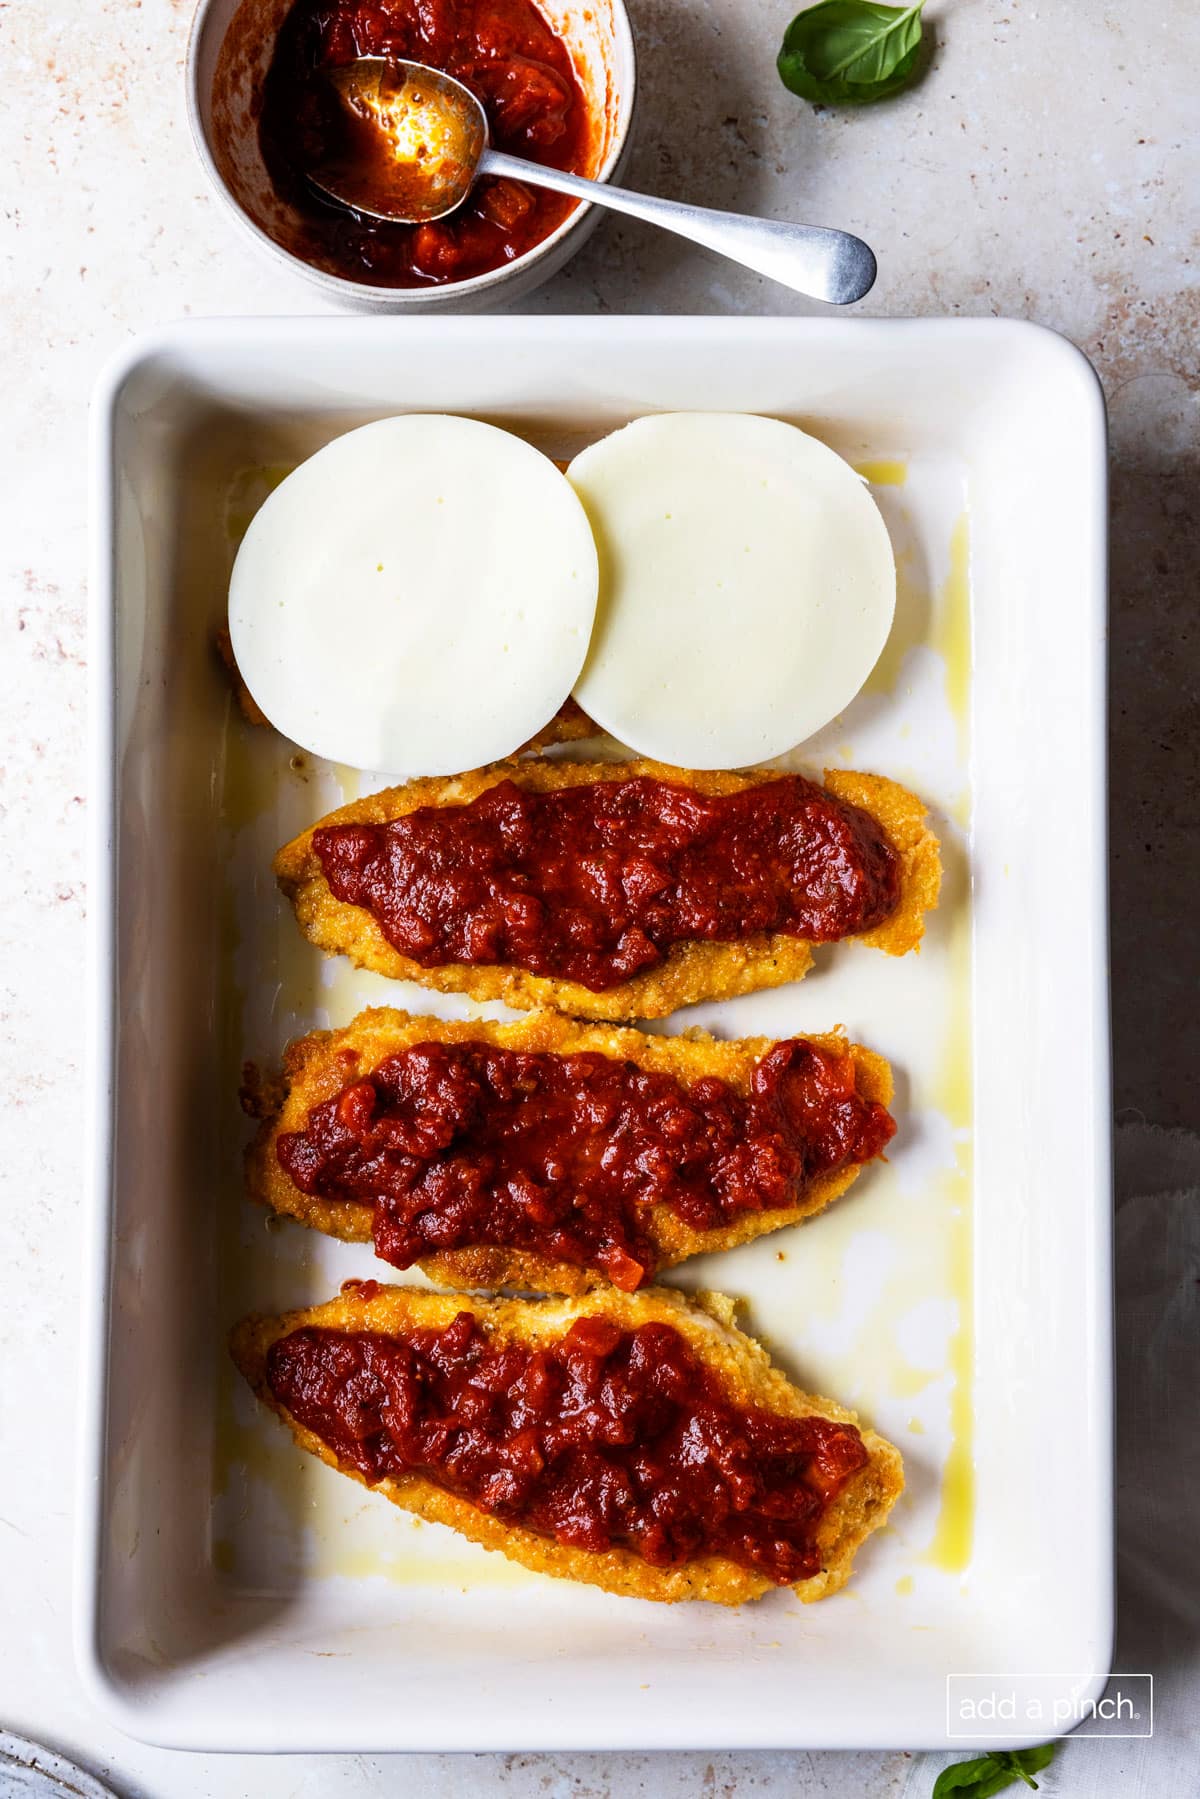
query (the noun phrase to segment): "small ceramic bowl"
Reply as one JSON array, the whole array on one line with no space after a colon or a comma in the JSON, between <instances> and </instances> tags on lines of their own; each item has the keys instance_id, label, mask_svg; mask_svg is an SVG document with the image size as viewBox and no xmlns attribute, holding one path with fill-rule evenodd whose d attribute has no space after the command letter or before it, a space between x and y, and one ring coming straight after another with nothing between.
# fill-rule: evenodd
<instances>
[{"instance_id":1,"label":"small ceramic bowl","mask_svg":"<svg viewBox=\"0 0 1200 1799\"><path fill-rule=\"evenodd\" d=\"M563 266L598 223L598 208L583 203L535 247L499 269L440 286L401 288L358 283L314 266L292 247L301 242L298 215L275 193L261 155L258 132L263 87L278 32L293 0L199 0L186 56L189 118L196 149L213 186L243 226L274 259L344 305L375 311L472 311L521 298ZM635 53L624 0L537 0L540 12L569 47L593 123L591 153L585 173L603 181L618 176L629 147L636 88Z\"/></svg>"}]
</instances>

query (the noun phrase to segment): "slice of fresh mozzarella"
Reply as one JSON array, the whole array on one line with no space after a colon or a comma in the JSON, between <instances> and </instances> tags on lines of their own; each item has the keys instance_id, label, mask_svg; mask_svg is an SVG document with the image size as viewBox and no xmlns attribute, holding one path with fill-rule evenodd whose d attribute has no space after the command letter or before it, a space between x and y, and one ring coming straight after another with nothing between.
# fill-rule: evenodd
<instances>
[{"instance_id":1,"label":"slice of fresh mozzarella","mask_svg":"<svg viewBox=\"0 0 1200 1799\"><path fill-rule=\"evenodd\" d=\"M237 554L229 591L229 625L236 664L254 699L278 730L304 748L329 759L386 773L447 775L509 755L550 720L569 695L584 660L596 604L598 575L595 545L583 506L553 462L512 433L468 418L414 413L366 425L332 441L293 472L258 511Z\"/></svg>"},{"instance_id":2,"label":"slice of fresh mozzarella","mask_svg":"<svg viewBox=\"0 0 1200 1799\"><path fill-rule=\"evenodd\" d=\"M568 477L586 507L601 554L600 600L588 658L574 692L580 704L599 725L640 753L689 768L739 767L774 757L808 738L848 705L868 676L890 632L895 606L895 568L888 532L864 482L835 452L797 428L774 419L745 414L677 413L643 417L582 451L569 466Z\"/></svg>"}]
</instances>

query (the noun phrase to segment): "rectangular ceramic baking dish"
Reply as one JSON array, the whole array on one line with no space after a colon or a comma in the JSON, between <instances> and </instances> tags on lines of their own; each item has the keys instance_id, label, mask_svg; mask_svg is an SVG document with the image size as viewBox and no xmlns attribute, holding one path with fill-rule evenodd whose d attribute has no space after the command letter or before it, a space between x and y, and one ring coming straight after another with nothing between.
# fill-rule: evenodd
<instances>
[{"instance_id":1,"label":"rectangular ceramic baking dish","mask_svg":"<svg viewBox=\"0 0 1200 1799\"><path fill-rule=\"evenodd\" d=\"M104 376L94 410L93 741L90 1177L77 1616L79 1663L98 1705L137 1738L191 1749L322 1750L934 1746L945 1741L948 1673L1054 1673L1090 1695L1107 1676L1112 1629L1109 1105L1105 839L1105 438L1099 387L1084 358L1053 334L1020 323L706 319L227 320L173 327L132 345ZM803 423L848 456L873 483L898 551L899 603L894 638L864 694L799 758L803 764L862 766L902 778L927 796L946 849L947 887L921 957L895 961L845 945L802 984L677 1017L730 1035L845 1026L894 1060L901 1127L890 1159L822 1220L680 1273L745 1300L744 1321L803 1384L851 1403L904 1450L909 1491L842 1596L805 1609L788 1592L735 1612L701 1605L659 1608L530 1575L403 1514L299 1455L236 1386L223 1341L240 1311L311 1302L372 1267L367 1250L265 1225L240 1196L239 1059L275 1056L291 1032L347 1019L371 998L451 1012L465 1007L351 973L303 944L269 877L271 849L357 785L241 720L213 649L233 548L256 504L286 469L342 428L402 409L462 411L506 424L558 456L643 412L676 408L758 410Z\"/></svg>"}]
</instances>

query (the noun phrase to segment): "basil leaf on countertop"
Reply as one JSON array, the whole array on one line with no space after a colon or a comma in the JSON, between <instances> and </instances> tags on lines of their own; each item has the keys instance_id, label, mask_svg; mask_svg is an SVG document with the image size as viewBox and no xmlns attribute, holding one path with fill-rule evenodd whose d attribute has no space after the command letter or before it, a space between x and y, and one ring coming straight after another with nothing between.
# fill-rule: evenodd
<instances>
[{"instance_id":1,"label":"basil leaf on countertop","mask_svg":"<svg viewBox=\"0 0 1200 1799\"><path fill-rule=\"evenodd\" d=\"M831 105L869 103L899 92L915 73L920 46L922 0L907 7L885 6L870 0L820 0L818 4L798 14L787 29L777 63L781 79L790 90L813 103Z\"/></svg>"},{"instance_id":2,"label":"basil leaf on countertop","mask_svg":"<svg viewBox=\"0 0 1200 1799\"><path fill-rule=\"evenodd\" d=\"M989 1799L1019 1781L1037 1791L1038 1784L1031 1776L1046 1767L1056 1754L1056 1746L1051 1743L1016 1751L995 1751L978 1758L954 1764L942 1771L935 1783L931 1799L946 1799L946 1795L957 1794L962 1799Z\"/></svg>"}]
</instances>

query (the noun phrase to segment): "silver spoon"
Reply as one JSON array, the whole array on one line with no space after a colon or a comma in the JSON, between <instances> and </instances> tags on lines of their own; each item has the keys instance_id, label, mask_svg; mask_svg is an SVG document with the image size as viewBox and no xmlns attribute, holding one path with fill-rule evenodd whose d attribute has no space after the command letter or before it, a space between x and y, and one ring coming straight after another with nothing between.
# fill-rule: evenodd
<instances>
[{"instance_id":1,"label":"silver spoon","mask_svg":"<svg viewBox=\"0 0 1200 1799\"><path fill-rule=\"evenodd\" d=\"M360 214L390 222L421 223L439 219L459 207L480 175L506 177L588 201L663 227L813 298L840 305L858 301L870 290L876 276L876 257L863 241L841 230L757 219L648 196L520 159L489 149L487 117L480 102L466 86L445 73L412 61L365 57L331 71L330 78L346 107L347 139L340 155L308 173L313 186L332 200Z\"/></svg>"}]
</instances>

